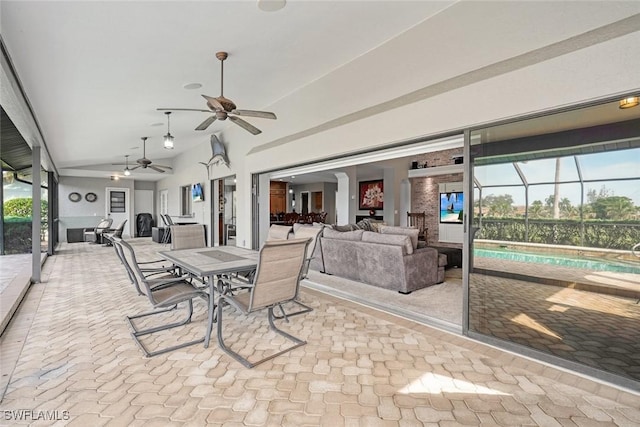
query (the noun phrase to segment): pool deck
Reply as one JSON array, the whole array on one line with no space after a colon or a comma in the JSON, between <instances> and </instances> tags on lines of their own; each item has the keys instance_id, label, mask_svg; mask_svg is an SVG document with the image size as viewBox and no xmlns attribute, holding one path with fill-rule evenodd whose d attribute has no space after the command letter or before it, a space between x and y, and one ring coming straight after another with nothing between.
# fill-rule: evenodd
<instances>
[{"instance_id":1,"label":"pool deck","mask_svg":"<svg viewBox=\"0 0 640 427\"><path fill-rule=\"evenodd\" d=\"M540 264L485 257L474 257L473 271L482 274L489 274L512 279L529 281L556 286L566 287L622 297L640 299L640 274L599 271L545 264Z\"/></svg>"}]
</instances>

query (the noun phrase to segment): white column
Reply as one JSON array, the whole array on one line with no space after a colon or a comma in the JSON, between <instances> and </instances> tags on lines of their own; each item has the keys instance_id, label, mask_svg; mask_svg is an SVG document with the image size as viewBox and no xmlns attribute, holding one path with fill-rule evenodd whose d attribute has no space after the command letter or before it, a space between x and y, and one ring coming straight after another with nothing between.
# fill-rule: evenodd
<instances>
[{"instance_id":1,"label":"white column","mask_svg":"<svg viewBox=\"0 0 640 427\"><path fill-rule=\"evenodd\" d=\"M336 172L335 175L338 181L336 201L336 210L337 214L336 223L338 225L344 225L349 223L350 190L349 181L350 183L349 176L343 172Z\"/></svg>"},{"instance_id":2,"label":"white column","mask_svg":"<svg viewBox=\"0 0 640 427\"><path fill-rule=\"evenodd\" d=\"M32 283L39 283L41 279L41 244L40 240L42 223L41 225L41 169L40 146L32 146L32 153L32 214Z\"/></svg>"}]
</instances>

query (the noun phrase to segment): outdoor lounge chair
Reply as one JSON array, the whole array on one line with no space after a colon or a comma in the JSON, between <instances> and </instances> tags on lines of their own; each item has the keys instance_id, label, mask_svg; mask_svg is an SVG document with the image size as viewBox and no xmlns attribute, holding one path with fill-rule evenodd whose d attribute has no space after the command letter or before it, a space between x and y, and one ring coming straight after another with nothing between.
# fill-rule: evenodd
<instances>
[{"instance_id":1,"label":"outdoor lounge chair","mask_svg":"<svg viewBox=\"0 0 640 427\"><path fill-rule=\"evenodd\" d=\"M147 296L154 310L146 313L126 317L132 330L132 336L147 357L157 355L196 344L204 342L204 337L165 348L149 351L141 341L139 337L189 324L193 314L193 299L199 297L208 302L209 295L205 292L196 288L187 280L177 277L150 279L143 274L138 265L133 247L122 239L113 239L114 243L123 249L125 262L129 267L138 281L143 294ZM141 330L135 326L134 320L171 311L177 308L177 305L184 302L187 304L187 315L185 320Z\"/></svg>"},{"instance_id":2,"label":"outdoor lounge chair","mask_svg":"<svg viewBox=\"0 0 640 427\"><path fill-rule=\"evenodd\" d=\"M257 269L252 283L248 285L249 291L237 295L221 294L218 300L217 313L217 337L220 348L247 368L252 368L262 363L292 350L307 343L275 327L273 308L281 304L293 300L297 295L301 275L304 265L309 238L287 240L267 241L260 251ZM247 315L267 308L270 329L295 343L294 345L255 362L251 362L225 345L223 335L223 309L225 302ZM247 287L243 282L240 286Z\"/></svg>"},{"instance_id":3,"label":"outdoor lounge chair","mask_svg":"<svg viewBox=\"0 0 640 427\"><path fill-rule=\"evenodd\" d=\"M85 243L86 242L102 244L102 234L109 229L112 224L113 219L109 218L100 220L96 227L92 228L86 228L83 230L84 238Z\"/></svg>"}]
</instances>

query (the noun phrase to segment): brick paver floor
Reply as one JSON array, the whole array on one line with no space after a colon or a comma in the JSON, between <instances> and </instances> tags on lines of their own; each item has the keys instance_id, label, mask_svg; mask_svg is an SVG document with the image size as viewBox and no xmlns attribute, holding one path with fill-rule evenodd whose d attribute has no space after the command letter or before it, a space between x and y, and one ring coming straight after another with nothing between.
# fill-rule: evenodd
<instances>
[{"instance_id":1,"label":"brick paver floor","mask_svg":"<svg viewBox=\"0 0 640 427\"><path fill-rule=\"evenodd\" d=\"M66 245L44 265L43 282L33 286L18 314L1 339L2 373L9 383L0 406L0 424L6 425L147 426L195 425L346 426L449 426L459 425L624 426L640 425L640 395L513 355L464 338L312 291L303 289L300 297L314 308L314 312L291 318L282 328L308 341L306 345L248 371L212 344L207 350L201 345L146 359L131 338L124 316L149 310L149 302L136 294L111 248L79 243ZM252 360L282 342L268 330L264 313L244 318L227 306L225 332L229 344ZM205 302L196 300L193 324L146 341L150 348L202 335L206 318ZM143 238L134 241L137 251L151 257L160 246ZM60 421L15 419L19 417L57 417Z\"/></svg>"}]
</instances>

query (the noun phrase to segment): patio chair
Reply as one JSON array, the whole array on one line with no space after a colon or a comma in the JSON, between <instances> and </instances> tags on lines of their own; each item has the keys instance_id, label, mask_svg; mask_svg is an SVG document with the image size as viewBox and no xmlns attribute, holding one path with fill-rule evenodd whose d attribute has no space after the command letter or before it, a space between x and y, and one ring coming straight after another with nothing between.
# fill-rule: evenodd
<instances>
[{"instance_id":1,"label":"patio chair","mask_svg":"<svg viewBox=\"0 0 640 427\"><path fill-rule=\"evenodd\" d=\"M294 232L294 239L304 238L311 239L307 247L303 268L301 274L301 279L305 279L307 277L311 261L316 247L319 243L319 238L322 233L323 227L300 226ZM288 317L311 312L313 309L300 301L297 294L292 302L301 307L303 309L290 313L286 313L282 304L278 305L283 315L274 315L274 319L285 319L288 323Z\"/></svg>"},{"instance_id":2,"label":"patio chair","mask_svg":"<svg viewBox=\"0 0 640 427\"><path fill-rule=\"evenodd\" d=\"M112 246L112 241L111 237L121 238L125 226L127 222L126 218L114 229L110 229L105 230L102 234L102 238L103 242L106 246Z\"/></svg>"},{"instance_id":3,"label":"patio chair","mask_svg":"<svg viewBox=\"0 0 640 427\"><path fill-rule=\"evenodd\" d=\"M407 212L407 226L417 228L419 231L419 240L428 241L428 229L426 226L426 212Z\"/></svg>"},{"instance_id":4,"label":"patio chair","mask_svg":"<svg viewBox=\"0 0 640 427\"><path fill-rule=\"evenodd\" d=\"M83 230L84 240L85 242L96 243L102 243L102 235L105 231L109 229L112 224L113 219L109 218L100 220L96 227L92 228L86 228Z\"/></svg>"},{"instance_id":5,"label":"patio chair","mask_svg":"<svg viewBox=\"0 0 640 427\"><path fill-rule=\"evenodd\" d=\"M192 225L170 225L171 243L171 250L187 249L202 248L206 247L204 225L200 224L196 224Z\"/></svg>"},{"instance_id":6,"label":"patio chair","mask_svg":"<svg viewBox=\"0 0 640 427\"><path fill-rule=\"evenodd\" d=\"M196 288L185 279L177 277L150 279L143 274L137 262L134 250L128 243L121 239L113 238L114 243L123 249L124 259L138 281L143 294L147 296L149 301L154 309L154 311L126 317L132 330L132 336L147 357L151 357L185 347L204 342L204 337L153 351L149 351L139 338L143 336L189 324L193 314L193 299L199 297L208 302L209 295L205 292ZM134 325L134 320L171 311L177 308L178 304L185 302L187 306L187 315L184 320L145 329L139 329Z\"/></svg>"},{"instance_id":7,"label":"patio chair","mask_svg":"<svg viewBox=\"0 0 640 427\"><path fill-rule=\"evenodd\" d=\"M164 230L160 243L163 244L167 244L169 241L171 237L171 232L170 228L173 223L173 222L168 214L160 214L160 218L161 218L164 225Z\"/></svg>"},{"instance_id":8,"label":"patio chair","mask_svg":"<svg viewBox=\"0 0 640 427\"><path fill-rule=\"evenodd\" d=\"M141 262L136 257L135 261L141 273L148 279L161 279L163 280L175 278L180 278L177 267L172 264L167 265L167 261L162 259L158 260L145 261ZM121 239L113 236L105 234L105 237L112 245L116 254L121 262L131 282L139 295L144 295L141 288L138 280L133 270L130 266L125 256L123 247L120 245Z\"/></svg>"},{"instance_id":9,"label":"patio chair","mask_svg":"<svg viewBox=\"0 0 640 427\"><path fill-rule=\"evenodd\" d=\"M262 363L292 350L307 343L275 327L273 309L280 304L294 300L297 294L301 275L304 265L309 238L298 239L271 241L267 241L260 251L257 269L253 282L249 286L249 291L237 295L221 294L218 300L217 313L217 337L220 348L247 368L252 368ZM294 342L294 345L255 362L251 362L225 345L223 335L223 303L227 303L246 315L267 309L269 326L273 331Z\"/></svg>"}]
</instances>

